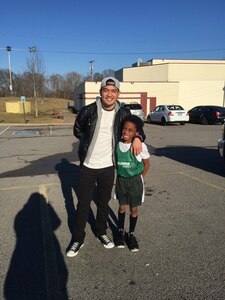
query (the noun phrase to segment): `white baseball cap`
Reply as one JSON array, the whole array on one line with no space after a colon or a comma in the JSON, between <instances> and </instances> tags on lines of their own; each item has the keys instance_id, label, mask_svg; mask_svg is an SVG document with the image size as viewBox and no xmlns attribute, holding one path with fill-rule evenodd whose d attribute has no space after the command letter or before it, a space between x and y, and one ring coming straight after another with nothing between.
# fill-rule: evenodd
<instances>
[{"instance_id":1,"label":"white baseball cap","mask_svg":"<svg viewBox=\"0 0 225 300\"><path fill-rule=\"evenodd\" d=\"M112 77L107 77L103 79L101 83L101 88L102 88L108 85L113 86L115 86L119 91L120 89L120 83L116 78Z\"/></svg>"}]
</instances>

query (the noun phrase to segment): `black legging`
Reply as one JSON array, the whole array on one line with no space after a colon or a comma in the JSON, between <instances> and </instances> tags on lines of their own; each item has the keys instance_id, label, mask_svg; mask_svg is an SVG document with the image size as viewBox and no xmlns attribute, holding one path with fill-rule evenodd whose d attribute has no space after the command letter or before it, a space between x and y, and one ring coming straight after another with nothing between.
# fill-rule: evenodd
<instances>
[{"instance_id":1,"label":"black legging","mask_svg":"<svg viewBox=\"0 0 225 300\"><path fill-rule=\"evenodd\" d=\"M96 197L97 212L96 221L96 235L99 236L106 234L107 224L109 209L108 203L111 198L111 194L114 181L114 175L115 173L114 166L109 167L100 169L91 169L83 166L80 173L79 191L78 198L78 203L77 207L75 223L72 234L73 240L79 242L83 242L85 237L85 229L88 216L94 188L96 183L96 188L97 192Z\"/></svg>"}]
</instances>

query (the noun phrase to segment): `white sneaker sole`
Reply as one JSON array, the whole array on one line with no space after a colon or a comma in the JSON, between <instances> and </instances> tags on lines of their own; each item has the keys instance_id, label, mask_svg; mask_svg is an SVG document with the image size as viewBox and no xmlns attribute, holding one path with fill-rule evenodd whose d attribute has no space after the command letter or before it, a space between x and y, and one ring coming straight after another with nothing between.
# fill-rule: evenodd
<instances>
[{"instance_id":1,"label":"white sneaker sole","mask_svg":"<svg viewBox=\"0 0 225 300\"><path fill-rule=\"evenodd\" d=\"M125 247L125 245L118 245L120 246L115 246L120 249L124 249Z\"/></svg>"},{"instance_id":2,"label":"white sneaker sole","mask_svg":"<svg viewBox=\"0 0 225 300\"><path fill-rule=\"evenodd\" d=\"M140 250L138 249L131 249L131 252L138 252Z\"/></svg>"},{"instance_id":3,"label":"white sneaker sole","mask_svg":"<svg viewBox=\"0 0 225 300\"><path fill-rule=\"evenodd\" d=\"M115 248L113 247L115 246L114 243L111 243L107 245L103 244L104 248L109 249Z\"/></svg>"},{"instance_id":4,"label":"white sneaker sole","mask_svg":"<svg viewBox=\"0 0 225 300\"><path fill-rule=\"evenodd\" d=\"M108 244L107 245L103 244L101 240L100 241L98 237L97 240L105 247L103 248L110 249L114 248L114 246L115 246L113 242L111 242Z\"/></svg>"},{"instance_id":5,"label":"white sneaker sole","mask_svg":"<svg viewBox=\"0 0 225 300\"><path fill-rule=\"evenodd\" d=\"M71 251L71 250L66 253L67 257L74 257L78 254L80 249L85 245L83 244L82 244L77 252Z\"/></svg>"}]
</instances>

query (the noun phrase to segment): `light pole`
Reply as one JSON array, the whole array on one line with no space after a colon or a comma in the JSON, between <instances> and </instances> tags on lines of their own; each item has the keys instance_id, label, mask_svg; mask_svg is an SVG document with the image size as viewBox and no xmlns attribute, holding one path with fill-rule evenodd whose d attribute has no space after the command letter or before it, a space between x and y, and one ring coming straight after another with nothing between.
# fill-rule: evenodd
<instances>
[{"instance_id":1,"label":"light pole","mask_svg":"<svg viewBox=\"0 0 225 300\"><path fill-rule=\"evenodd\" d=\"M9 88L12 95L13 93L12 79L11 68L11 64L10 57L11 47L9 46L7 46L6 49L8 53L8 59L9 75Z\"/></svg>"},{"instance_id":2,"label":"light pole","mask_svg":"<svg viewBox=\"0 0 225 300\"><path fill-rule=\"evenodd\" d=\"M90 60L89 62L90 66L90 70L91 80L93 80L93 71L94 69L93 64L95 61L94 60Z\"/></svg>"}]
</instances>

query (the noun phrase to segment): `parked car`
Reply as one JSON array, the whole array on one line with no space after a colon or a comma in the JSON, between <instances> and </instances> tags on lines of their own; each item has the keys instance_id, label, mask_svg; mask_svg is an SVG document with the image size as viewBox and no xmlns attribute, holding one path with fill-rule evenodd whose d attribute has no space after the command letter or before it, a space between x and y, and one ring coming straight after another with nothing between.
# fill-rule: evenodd
<instances>
[{"instance_id":1,"label":"parked car","mask_svg":"<svg viewBox=\"0 0 225 300\"><path fill-rule=\"evenodd\" d=\"M220 106L206 105L202 106L196 106L188 111L189 115L189 122L194 123L199 123L204 125L220 123L224 123L225 117L225 108Z\"/></svg>"},{"instance_id":2,"label":"parked car","mask_svg":"<svg viewBox=\"0 0 225 300\"><path fill-rule=\"evenodd\" d=\"M124 107L125 107L130 110L131 114L135 115L141 118L144 123L145 118L143 109L141 105L142 104L136 103L123 103Z\"/></svg>"},{"instance_id":3,"label":"parked car","mask_svg":"<svg viewBox=\"0 0 225 300\"><path fill-rule=\"evenodd\" d=\"M152 111L148 114L147 118L147 122L150 123L160 123L165 126L166 124L173 123L181 123L179 124L184 125L189 121L189 117L188 112L184 110L182 106L178 105L159 105Z\"/></svg>"},{"instance_id":4,"label":"parked car","mask_svg":"<svg viewBox=\"0 0 225 300\"><path fill-rule=\"evenodd\" d=\"M218 151L221 157L223 157L225 163L225 124L223 124L223 131L222 138L218 140Z\"/></svg>"}]
</instances>

